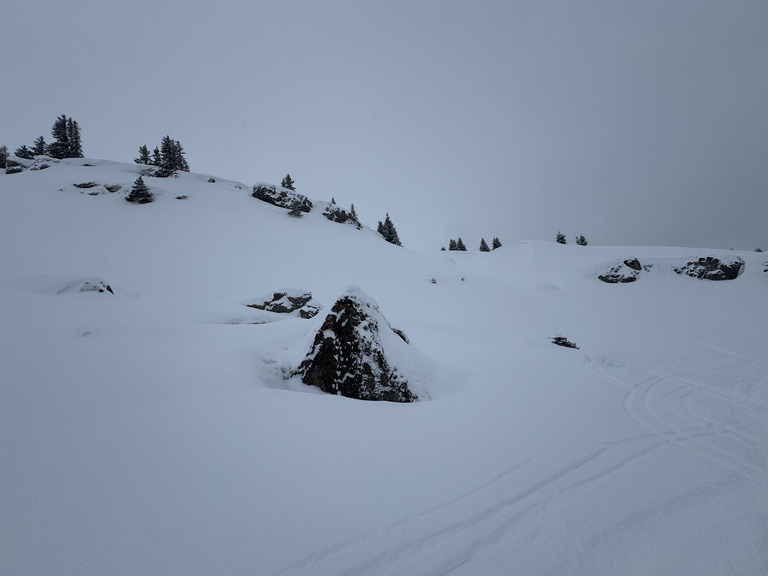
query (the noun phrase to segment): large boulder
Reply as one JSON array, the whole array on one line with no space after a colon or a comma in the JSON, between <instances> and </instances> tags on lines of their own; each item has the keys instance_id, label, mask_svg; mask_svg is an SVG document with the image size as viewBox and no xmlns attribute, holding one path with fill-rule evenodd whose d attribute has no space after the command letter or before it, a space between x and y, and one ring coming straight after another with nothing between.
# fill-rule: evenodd
<instances>
[{"instance_id":1,"label":"large boulder","mask_svg":"<svg viewBox=\"0 0 768 576\"><path fill-rule=\"evenodd\" d=\"M353 286L348 288L336 302L316 333L312 346L293 375L299 375L305 384L316 386L329 393L357 399L397 402L411 402L417 400L417 396L409 389L407 379L388 360L387 349L406 345L399 335L395 333L379 309L377 304L360 289Z\"/></svg>"},{"instance_id":2,"label":"large boulder","mask_svg":"<svg viewBox=\"0 0 768 576\"><path fill-rule=\"evenodd\" d=\"M313 206L312 202L306 197L288 189L268 184L256 184L253 188L253 197L279 207L307 213L310 212Z\"/></svg>"},{"instance_id":3,"label":"large boulder","mask_svg":"<svg viewBox=\"0 0 768 576\"><path fill-rule=\"evenodd\" d=\"M731 280L737 278L742 272L744 268L744 261L739 257L721 260L715 257L709 256L700 258L694 261L690 261L681 267L673 268L676 273L681 274L700 279L712 280L716 281L723 280Z\"/></svg>"}]
</instances>

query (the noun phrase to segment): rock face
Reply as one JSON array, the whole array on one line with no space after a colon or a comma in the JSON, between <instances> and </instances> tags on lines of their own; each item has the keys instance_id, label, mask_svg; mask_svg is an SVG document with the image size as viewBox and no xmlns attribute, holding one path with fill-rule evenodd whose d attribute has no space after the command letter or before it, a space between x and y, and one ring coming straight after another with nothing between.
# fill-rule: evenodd
<instances>
[{"instance_id":1,"label":"rock face","mask_svg":"<svg viewBox=\"0 0 768 576\"><path fill-rule=\"evenodd\" d=\"M84 282L79 291L80 292L97 292L101 293L108 292L114 294L113 290L110 285L101 280L90 280Z\"/></svg>"},{"instance_id":2,"label":"rock face","mask_svg":"<svg viewBox=\"0 0 768 576\"><path fill-rule=\"evenodd\" d=\"M313 206L312 202L304 196L293 191L283 188L278 189L275 185L261 184L256 184L253 188L252 196L258 199L279 207L292 210L296 209L302 212L310 212Z\"/></svg>"},{"instance_id":3,"label":"rock face","mask_svg":"<svg viewBox=\"0 0 768 576\"><path fill-rule=\"evenodd\" d=\"M640 263L636 258L632 258L623 261L623 262L612 267L605 273L597 277L602 281L608 283L630 283L636 281L642 268Z\"/></svg>"},{"instance_id":4,"label":"rock face","mask_svg":"<svg viewBox=\"0 0 768 576\"><path fill-rule=\"evenodd\" d=\"M322 214L329 220L338 223L347 223L360 226L357 218L352 215L353 214L335 205L329 205Z\"/></svg>"},{"instance_id":5,"label":"rock face","mask_svg":"<svg viewBox=\"0 0 768 576\"><path fill-rule=\"evenodd\" d=\"M362 400L380 400L394 402L411 402L418 399L409 389L407 380L389 362L382 342L391 336L398 338L374 301L358 288L350 287L335 303L316 335L310 351L293 374L299 375L305 384L316 386L329 393Z\"/></svg>"},{"instance_id":6,"label":"rock face","mask_svg":"<svg viewBox=\"0 0 768 576\"><path fill-rule=\"evenodd\" d=\"M729 261L723 261L714 257L709 256L700 258L696 261L690 261L683 266L678 268L673 268L676 273L681 274L700 279L713 280L717 281L722 280L731 280L737 278L743 270L744 266L744 262L741 258L736 257Z\"/></svg>"},{"instance_id":7,"label":"rock face","mask_svg":"<svg viewBox=\"0 0 768 576\"><path fill-rule=\"evenodd\" d=\"M312 298L311 292L299 290L287 290L275 292L270 299L266 299L262 302L257 304L249 304L248 306L254 308L273 312L298 315L303 318L308 319L313 317L319 313L320 306L311 302Z\"/></svg>"}]
</instances>

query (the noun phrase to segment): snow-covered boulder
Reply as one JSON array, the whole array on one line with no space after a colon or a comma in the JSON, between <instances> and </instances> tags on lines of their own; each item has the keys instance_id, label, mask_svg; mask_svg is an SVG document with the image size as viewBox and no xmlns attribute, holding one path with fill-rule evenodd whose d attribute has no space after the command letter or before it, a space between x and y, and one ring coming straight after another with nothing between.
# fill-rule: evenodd
<instances>
[{"instance_id":1,"label":"snow-covered boulder","mask_svg":"<svg viewBox=\"0 0 768 576\"><path fill-rule=\"evenodd\" d=\"M694 261L689 261L683 266L674 268L675 273L682 274L699 279L716 280L731 280L736 278L743 272L744 266L744 260L739 257L735 257L727 259L720 259L711 256L707 256Z\"/></svg>"},{"instance_id":2,"label":"snow-covered boulder","mask_svg":"<svg viewBox=\"0 0 768 576\"><path fill-rule=\"evenodd\" d=\"M248 304L249 307L277 313L292 314L307 319L311 318L318 314L321 306L312 300L312 293L304 290L283 290L272 293L274 294L265 298L260 298L258 303Z\"/></svg>"},{"instance_id":3,"label":"snow-covered boulder","mask_svg":"<svg viewBox=\"0 0 768 576\"><path fill-rule=\"evenodd\" d=\"M407 380L397 367L391 364L388 352L398 347L408 347L400 335L395 333L374 300L359 288L350 285L335 303L316 334L309 352L294 373L300 376L305 384L316 386L329 393L362 400L380 400L394 402L411 402L418 397L409 389Z\"/></svg>"},{"instance_id":4,"label":"snow-covered boulder","mask_svg":"<svg viewBox=\"0 0 768 576\"><path fill-rule=\"evenodd\" d=\"M613 266L606 272L597 276L602 281L608 283L630 283L636 281L642 268L641 264L637 258L631 258Z\"/></svg>"},{"instance_id":5,"label":"snow-covered boulder","mask_svg":"<svg viewBox=\"0 0 768 576\"><path fill-rule=\"evenodd\" d=\"M306 197L288 189L269 184L256 184L253 188L252 196L255 198L282 208L291 209L296 209L302 212L310 212L313 206L312 202Z\"/></svg>"},{"instance_id":6,"label":"snow-covered boulder","mask_svg":"<svg viewBox=\"0 0 768 576\"><path fill-rule=\"evenodd\" d=\"M346 223L359 226L359 222L356 216L340 207L334 204L330 204L324 209L323 215L330 221L338 223Z\"/></svg>"}]
</instances>

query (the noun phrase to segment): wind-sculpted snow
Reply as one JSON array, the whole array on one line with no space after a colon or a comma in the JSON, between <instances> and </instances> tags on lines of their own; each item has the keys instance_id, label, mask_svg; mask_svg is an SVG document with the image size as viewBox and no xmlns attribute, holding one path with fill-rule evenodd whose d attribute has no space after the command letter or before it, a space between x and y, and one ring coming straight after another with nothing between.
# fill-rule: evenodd
<instances>
[{"instance_id":1,"label":"wind-sculpted snow","mask_svg":"<svg viewBox=\"0 0 768 576\"><path fill-rule=\"evenodd\" d=\"M157 201L137 208L105 186L129 190L142 167L94 159L70 159L0 177L0 311L0 574L130 575L244 574L583 575L736 575L768 573L768 304L765 254L687 248L580 246L508 241L492 253L417 253L393 246L365 226L339 226L315 210L287 219L285 209L252 199L252 187L209 175L182 173L176 178L145 178ZM388 354L421 401L412 403L364 402L327 394L291 375L307 355L328 312L349 284L360 285L411 343L386 330ZM323 311L312 319L254 309L284 286L301 287ZM744 263L729 282L699 281L674 270L705 258ZM637 273L637 281L613 287L595 278L620 263ZM558 333L579 344L579 350L551 345Z\"/></svg>"}]
</instances>

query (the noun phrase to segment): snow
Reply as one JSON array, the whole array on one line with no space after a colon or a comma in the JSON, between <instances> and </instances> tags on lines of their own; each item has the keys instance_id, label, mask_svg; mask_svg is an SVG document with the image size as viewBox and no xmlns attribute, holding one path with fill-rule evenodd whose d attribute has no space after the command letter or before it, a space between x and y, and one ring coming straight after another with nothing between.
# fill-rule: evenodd
<instances>
[{"instance_id":1,"label":"snow","mask_svg":"<svg viewBox=\"0 0 768 576\"><path fill-rule=\"evenodd\" d=\"M157 200L138 207L122 199L141 170L140 166L90 159L59 161L45 170L0 176L0 440L0 573L10 576L32 574L452 574L735 575L768 573L768 286L764 254L668 247L577 246L542 242L511 243L489 253L420 253L386 243L373 231L329 222L317 208L300 219L250 196L251 186L198 174L146 180ZM371 296L391 325L408 333L410 348L396 337L398 370L428 389L428 399L407 405L351 401L284 378L308 349L325 312L310 321L247 308L250 296L301 285L327 310L350 283ZM703 256L744 259L744 272L733 281L711 282L675 274L670 266ZM630 256L655 265L631 284L607 285L595 277ZM74 183L122 184L121 192L78 190ZM557 333L578 344L578 351L550 344ZM80 290L85 284L110 286L114 293Z\"/></svg>"}]
</instances>

